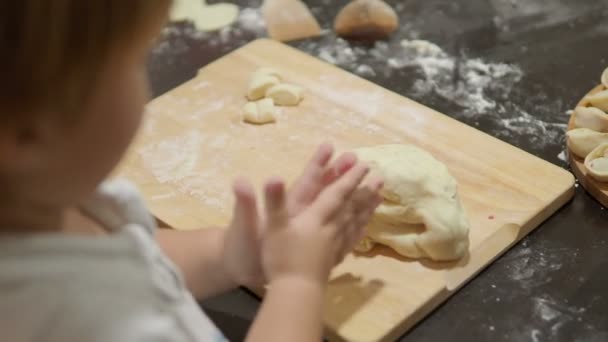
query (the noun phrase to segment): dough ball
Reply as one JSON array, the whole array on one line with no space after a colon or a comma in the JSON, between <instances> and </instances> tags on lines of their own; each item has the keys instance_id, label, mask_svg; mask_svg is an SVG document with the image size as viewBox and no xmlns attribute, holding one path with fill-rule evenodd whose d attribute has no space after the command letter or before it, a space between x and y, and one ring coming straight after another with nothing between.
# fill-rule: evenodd
<instances>
[{"instance_id":1,"label":"dough ball","mask_svg":"<svg viewBox=\"0 0 608 342\"><path fill-rule=\"evenodd\" d=\"M601 83L602 83L604 87L608 88L608 68L606 68L603 72L601 78Z\"/></svg>"},{"instance_id":2,"label":"dough ball","mask_svg":"<svg viewBox=\"0 0 608 342\"><path fill-rule=\"evenodd\" d=\"M267 90L265 96L272 99L276 105L283 106L294 106L298 104L302 99L302 88L294 85L288 84L279 84L274 86L273 86Z\"/></svg>"},{"instance_id":3,"label":"dough ball","mask_svg":"<svg viewBox=\"0 0 608 342\"><path fill-rule=\"evenodd\" d=\"M594 179L603 182L608 182L608 142L600 145L590 152L586 158L584 163L589 175Z\"/></svg>"},{"instance_id":4,"label":"dough ball","mask_svg":"<svg viewBox=\"0 0 608 342\"><path fill-rule=\"evenodd\" d=\"M608 112L608 90L603 90L603 91L596 93L597 94L587 96L586 99L590 102L592 106L600 109L605 112Z\"/></svg>"},{"instance_id":5,"label":"dough ball","mask_svg":"<svg viewBox=\"0 0 608 342\"><path fill-rule=\"evenodd\" d=\"M439 261L459 259L467 253L469 244L469 223L458 196L456 180L451 176L446 166L424 151L411 145L382 145L373 147L354 150L359 159L369 164L373 174L381 176L385 184L381 193L385 201L377 209L367 230L367 238L375 243L379 243L390 247L400 254L412 258L428 258Z\"/></svg>"},{"instance_id":6,"label":"dough ball","mask_svg":"<svg viewBox=\"0 0 608 342\"><path fill-rule=\"evenodd\" d=\"M588 154L598 146L604 143L608 143L608 133L603 133L597 132L587 128L578 128L569 131L566 133L568 146L572 152L577 156L581 158L585 158Z\"/></svg>"},{"instance_id":7,"label":"dough ball","mask_svg":"<svg viewBox=\"0 0 608 342\"><path fill-rule=\"evenodd\" d=\"M381 0L355 0L344 7L337 16L334 22L334 29L339 36L349 39L358 40L365 40L369 41L386 38L398 28L399 20L397 15L390 5Z\"/></svg>"},{"instance_id":8,"label":"dough ball","mask_svg":"<svg viewBox=\"0 0 608 342\"><path fill-rule=\"evenodd\" d=\"M253 77L250 82L248 89L247 98L252 101L255 101L261 99L265 96L267 90L274 86L279 84L280 80L276 77L271 75L265 74L261 74Z\"/></svg>"},{"instance_id":9,"label":"dough ball","mask_svg":"<svg viewBox=\"0 0 608 342\"><path fill-rule=\"evenodd\" d=\"M265 124L272 123L276 121L276 110L273 101L270 99L265 99L255 102L249 102L245 105L243 109L244 113L244 121L248 123L255 124Z\"/></svg>"},{"instance_id":10,"label":"dough ball","mask_svg":"<svg viewBox=\"0 0 608 342\"><path fill-rule=\"evenodd\" d=\"M282 80L282 77L278 70L268 67L261 67L256 70L253 74L252 78L254 78L262 76L272 76L276 78L280 81Z\"/></svg>"},{"instance_id":11,"label":"dough ball","mask_svg":"<svg viewBox=\"0 0 608 342\"><path fill-rule=\"evenodd\" d=\"M586 107L580 106L575 108L574 113L574 126L577 128L587 128L599 132L608 132L608 114L597 108L593 107Z\"/></svg>"}]
</instances>

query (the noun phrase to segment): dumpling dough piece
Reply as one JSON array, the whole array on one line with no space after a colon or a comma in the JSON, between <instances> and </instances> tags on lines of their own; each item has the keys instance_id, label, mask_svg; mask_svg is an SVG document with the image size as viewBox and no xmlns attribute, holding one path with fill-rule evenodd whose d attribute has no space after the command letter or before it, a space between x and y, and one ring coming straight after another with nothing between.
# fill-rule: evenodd
<instances>
[{"instance_id":1,"label":"dumpling dough piece","mask_svg":"<svg viewBox=\"0 0 608 342\"><path fill-rule=\"evenodd\" d=\"M279 84L281 80L275 76L268 74L254 74L250 82L248 90L247 96L249 100L254 101L264 98L268 89Z\"/></svg>"},{"instance_id":2,"label":"dumpling dough piece","mask_svg":"<svg viewBox=\"0 0 608 342\"><path fill-rule=\"evenodd\" d=\"M576 128L587 128L599 132L608 132L608 114L601 110L597 108L593 107L586 107L580 106L575 108L574 113L574 124Z\"/></svg>"},{"instance_id":3,"label":"dumpling dough piece","mask_svg":"<svg viewBox=\"0 0 608 342\"><path fill-rule=\"evenodd\" d=\"M273 99L275 104L281 106L294 106L298 104L302 99L302 88L298 86L290 84L279 84L269 88L266 92L266 97Z\"/></svg>"},{"instance_id":4,"label":"dumpling dough piece","mask_svg":"<svg viewBox=\"0 0 608 342\"><path fill-rule=\"evenodd\" d=\"M586 96L586 99L590 102L592 106L600 109L605 112L608 112L608 89L602 91L595 94Z\"/></svg>"},{"instance_id":5,"label":"dumpling dough piece","mask_svg":"<svg viewBox=\"0 0 608 342\"><path fill-rule=\"evenodd\" d=\"M174 0L172 6L170 13L171 20L187 20L192 21L197 29L205 31L213 31L232 24L238 18L239 12L239 6L229 3L219 3L207 6L206 1L200 0Z\"/></svg>"},{"instance_id":6,"label":"dumpling dough piece","mask_svg":"<svg viewBox=\"0 0 608 342\"><path fill-rule=\"evenodd\" d=\"M272 76L282 81L282 77L278 70L275 69L270 67L261 67L256 70L253 74L252 78L254 78L262 76Z\"/></svg>"},{"instance_id":7,"label":"dumpling dough piece","mask_svg":"<svg viewBox=\"0 0 608 342\"><path fill-rule=\"evenodd\" d=\"M601 83L602 83L604 87L608 88L608 68L606 68L602 74L601 79Z\"/></svg>"},{"instance_id":8,"label":"dumpling dough piece","mask_svg":"<svg viewBox=\"0 0 608 342\"><path fill-rule=\"evenodd\" d=\"M371 242L383 244L390 247L400 254L412 258L429 258L434 260L443 261L459 259L467 253L469 244L469 223L458 196L456 180L451 176L446 166L437 160L427 152L411 145L399 145L395 144L361 148L354 151L361 160L369 164L373 174L380 175L384 180L385 184L381 193L384 198L383 202L377 209L367 229L367 236L356 249L360 251L369 250Z\"/></svg>"},{"instance_id":9,"label":"dumpling dough piece","mask_svg":"<svg viewBox=\"0 0 608 342\"><path fill-rule=\"evenodd\" d=\"M604 143L608 143L608 133L603 133L597 132L587 128L577 128L567 132L567 139L568 145L571 151L577 156L581 158L586 158L589 153L598 146Z\"/></svg>"},{"instance_id":10,"label":"dumpling dough piece","mask_svg":"<svg viewBox=\"0 0 608 342\"><path fill-rule=\"evenodd\" d=\"M603 143L605 144L600 145L590 152L586 158L584 163L587 170L590 176L595 179L601 182L608 182L608 143Z\"/></svg>"},{"instance_id":11,"label":"dumpling dough piece","mask_svg":"<svg viewBox=\"0 0 608 342\"><path fill-rule=\"evenodd\" d=\"M249 123L256 124L263 124L272 123L276 121L276 109L272 100L270 99L265 99L255 102L250 102L245 105L243 109L244 111L244 121Z\"/></svg>"}]
</instances>

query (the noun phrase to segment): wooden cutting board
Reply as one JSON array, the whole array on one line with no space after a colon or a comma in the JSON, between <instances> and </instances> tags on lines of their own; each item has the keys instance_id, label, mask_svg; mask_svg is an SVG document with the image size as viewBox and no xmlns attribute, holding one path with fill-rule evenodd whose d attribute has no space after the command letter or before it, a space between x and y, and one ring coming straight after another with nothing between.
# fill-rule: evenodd
<instances>
[{"instance_id":1,"label":"wooden cutting board","mask_svg":"<svg viewBox=\"0 0 608 342\"><path fill-rule=\"evenodd\" d=\"M193 229L214 225L225 225L229 220L233 201L229 190L234 177L246 176L258 184L268 176L277 175L293 179L319 143L331 140L340 151L370 145L393 143L413 144L426 150L446 164L459 183L460 194L471 223L470 254L459 262L439 263L406 259L385 248L377 248L365 255L351 255L333 272L326 300L325 320L330 340L367 341L390 340L404 333L476 274L568 201L573 195L574 177L566 171L426 107L284 45L270 40L258 40L205 67L195 78L148 104L144 126L119 171L139 185L153 213L161 220L178 229ZM244 96L251 73L261 65L277 68L288 81L306 88L305 99L298 108L283 108L275 125L253 126L241 122L241 109L246 101Z\"/></svg>"}]
</instances>

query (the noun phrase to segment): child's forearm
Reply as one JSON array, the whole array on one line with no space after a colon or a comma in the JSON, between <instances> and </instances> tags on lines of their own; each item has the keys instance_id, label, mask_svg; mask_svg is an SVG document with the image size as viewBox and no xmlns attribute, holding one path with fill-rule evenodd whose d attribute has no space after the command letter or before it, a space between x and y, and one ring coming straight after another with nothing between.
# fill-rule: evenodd
<instances>
[{"instance_id":1,"label":"child's forearm","mask_svg":"<svg viewBox=\"0 0 608 342\"><path fill-rule=\"evenodd\" d=\"M246 341L251 342L265 341L270 342L281 341L321 341L323 334L323 303L325 289L324 285L307 280L295 278L288 278L271 283L263 302L260 310L249 333Z\"/></svg>"},{"instance_id":2,"label":"child's forearm","mask_svg":"<svg viewBox=\"0 0 608 342\"><path fill-rule=\"evenodd\" d=\"M157 235L158 242L164 252L179 268L184 275L187 287L197 299L203 299L231 289L237 286L224 269L222 259L224 229L214 228L194 231L177 231L166 229L159 229Z\"/></svg>"}]
</instances>

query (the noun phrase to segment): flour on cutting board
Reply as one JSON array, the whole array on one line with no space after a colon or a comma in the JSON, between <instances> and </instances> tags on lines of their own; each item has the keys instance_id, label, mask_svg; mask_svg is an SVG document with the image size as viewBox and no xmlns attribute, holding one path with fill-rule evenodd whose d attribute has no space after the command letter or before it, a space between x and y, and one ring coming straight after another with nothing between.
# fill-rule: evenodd
<instances>
[{"instance_id":1,"label":"flour on cutting board","mask_svg":"<svg viewBox=\"0 0 608 342\"><path fill-rule=\"evenodd\" d=\"M150 171L161 184L170 184L176 187L179 192L191 195L200 200L208 207L222 212L226 210L226 203L229 203L230 196L229 188L224 184L217 182L226 166L220 159L209 162L217 167L211 168L200 168L198 159L204 157L203 148L220 149L224 148L229 138L226 134L212 137L204 137L199 130L192 130L182 135L168 138L142 148L138 152L146 169ZM156 200L163 198L157 196Z\"/></svg>"},{"instance_id":2,"label":"flour on cutting board","mask_svg":"<svg viewBox=\"0 0 608 342\"><path fill-rule=\"evenodd\" d=\"M422 100L434 95L445 102L457 105L461 110L449 113L453 116L474 123L479 120L490 120L493 124L492 133L498 137L525 136L540 148L552 144L563 135L566 124L560 120L546 119L553 107L535 107L540 113L532 113L509 101L510 96L515 94L519 83L524 75L523 71L516 65L504 63L489 62L482 59L451 55L439 46L427 40L413 40L405 39L396 43L378 42L371 48L351 44L345 40L327 35L319 41L305 42L300 48L332 64L339 66L365 77L373 77L377 75L389 76L402 71L414 73L415 77L404 77L404 85L410 84L403 94L417 100Z\"/></svg>"}]
</instances>

